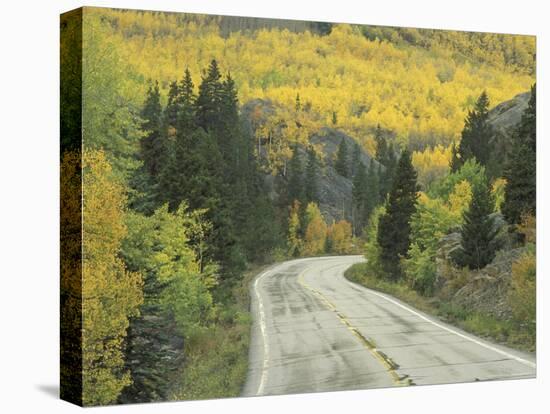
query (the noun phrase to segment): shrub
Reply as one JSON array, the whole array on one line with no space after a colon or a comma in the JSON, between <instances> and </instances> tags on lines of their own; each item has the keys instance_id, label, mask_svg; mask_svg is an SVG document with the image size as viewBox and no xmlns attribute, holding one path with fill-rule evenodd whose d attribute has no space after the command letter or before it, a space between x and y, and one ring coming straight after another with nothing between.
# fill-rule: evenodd
<instances>
[{"instance_id":1,"label":"shrub","mask_svg":"<svg viewBox=\"0 0 550 414\"><path fill-rule=\"evenodd\" d=\"M509 292L509 302L511 307L514 320L525 328L529 332L534 334L536 326L536 260L534 252L528 252L519 258L512 266L512 273L511 288Z\"/></svg>"}]
</instances>

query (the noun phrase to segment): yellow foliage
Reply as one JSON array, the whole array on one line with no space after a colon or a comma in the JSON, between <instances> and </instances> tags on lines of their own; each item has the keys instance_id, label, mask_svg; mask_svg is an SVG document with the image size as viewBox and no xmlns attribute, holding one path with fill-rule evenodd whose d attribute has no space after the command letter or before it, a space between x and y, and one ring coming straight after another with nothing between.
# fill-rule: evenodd
<instances>
[{"instance_id":1,"label":"yellow foliage","mask_svg":"<svg viewBox=\"0 0 550 414\"><path fill-rule=\"evenodd\" d=\"M349 254L353 248L352 237L352 230L351 223L345 220L340 220L332 225L329 230L331 242L332 252L340 254Z\"/></svg>"},{"instance_id":2,"label":"yellow foliage","mask_svg":"<svg viewBox=\"0 0 550 414\"><path fill-rule=\"evenodd\" d=\"M304 254L308 256L314 256L323 253L325 249L326 236L327 232L327 226L316 203L309 203L306 210L307 221L308 223L305 234L304 243Z\"/></svg>"},{"instance_id":3,"label":"yellow foliage","mask_svg":"<svg viewBox=\"0 0 550 414\"><path fill-rule=\"evenodd\" d=\"M294 33L285 29L273 28L248 32L234 31L225 37L221 35L218 19L199 15L101 9L86 9L87 18L102 16L108 36L123 61L128 63L134 72L132 96L145 96L148 79L158 80L165 97L170 81L181 78L187 66L197 84L203 68L215 57L223 70L230 71L237 84L240 103L261 97L290 108L294 108L296 93L300 96L305 107L329 125L333 112L338 113L338 127L359 138L366 148L371 148L373 131L377 124L395 133L401 143L428 139L430 146L440 141L447 145L458 139L467 111L484 88L495 105L529 89L534 80L534 76L513 72L513 68L494 58L487 64L480 65L468 59L453 59L458 42L464 43L458 50L474 49L471 54L483 56L488 51L459 32L444 32L455 39L454 45L443 44L430 50L377 39L369 40L358 28L343 24L335 24L328 36L315 35L307 31ZM534 37L509 35L510 41L534 46Z\"/></svg>"},{"instance_id":4,"label":"yellow foliage","mask_svg":"<svg viewBox=\"0 0 550 414\"><path fill-rule=\"evenodd\" d=\"M128 318L138 314L138 307L142 301L142 280L139 274L128 272L123 262L118 256L121 243L127 232L124 222L126 200L123 187L113 177L111 168L102 151L85 150L83 154L82 177L83 204L82 243L82 315L83 400L84 406L113 403L123 388L131 382L129 373L124 370L123 343L129 323Z\"/></svg>"},{"instance_id":5,"label":"yellow foliage","mask_svg":"<svg viewBox=\"0 0 550 414\"><path fill-rule=\"evenodd\" d=\"M462 216L463 212L467 209L471 201L472 195L472 187L468 180L463 180L454 186L453 192L449 196L448 205L451 213L456 219L461 221Z\"/></svg>"},{"instance_id":6,"label":"yellow foliage","mask_svg":"<svg viewBox=\"0 0 550 414\"><path fill-rule=\"evenodd\" d=\"M428 148L422 152L418 151L414 151L412 155L412 162L414 167L418 174L418 181L425 189L435 180L448 174L449 170L449 165L451 157L451 147L444 148L443 146L438 145L432 148Z\"/></svg>"}]
</instances>

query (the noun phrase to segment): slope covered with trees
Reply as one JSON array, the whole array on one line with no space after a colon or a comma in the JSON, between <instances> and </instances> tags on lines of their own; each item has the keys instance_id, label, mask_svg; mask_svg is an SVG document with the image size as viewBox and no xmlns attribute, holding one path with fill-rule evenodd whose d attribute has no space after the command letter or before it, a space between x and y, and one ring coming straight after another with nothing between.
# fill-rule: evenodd
<instances>
[{"instance_id":1,"label":"slope covered with trees","mask_svg":"<svg viewBox=\"0 0 550 414\"><path fill-rule=\"evenodd\" d=\"M83 280L84 403L88 405L237 395L246 370L248 332L247 273L255 266L292 257L366 252L368 273L428 296L437 290L437 255L439 239L460 228L464 254L449 265L479 268L491 261L497 245L491 245L481 261L471 259L477 243L489 243L493 238L493 215L502 212L518 236L514 242L529 246L533 238L527 235L534 225L535 94L514 136L513 152L506 154L504 170L492 155L493 130L487 126L491 102L499 102L526 90L533 82L533 38L517 36L495 36L316 23L298 24L258 20L235 20L201 16L85 8L83 29L82 100L65 89L62 97L67 113L77 113L82 103L83 168L80 176L78 147L65 144L74 142L75 124L62 123L64 182L72 189L83 179ZM519 306L534 291L532 250L514 266L514 293L510 295L518 315L532 315L532 306ZM72 286L63 286L62 309L77 306ZM325 201L334 187L345 187L349 200ZM62 76L76 87L81 83L67 64ZM61 201L76 214L78 200L72 196ZM62 57L69 59L64 51L75 38L62 35ZM62 264L67 274L73 265L72 257ZM62 33L75 28L62 25ZM492 53L479 52L489 45Z\"/></svg>"}]
</instances>

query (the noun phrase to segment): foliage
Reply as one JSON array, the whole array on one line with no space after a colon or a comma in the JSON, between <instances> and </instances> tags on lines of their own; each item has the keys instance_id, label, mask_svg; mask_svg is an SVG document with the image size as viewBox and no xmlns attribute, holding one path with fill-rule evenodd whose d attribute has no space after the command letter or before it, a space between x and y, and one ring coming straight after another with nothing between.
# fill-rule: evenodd
<instances>
[{"instance_id":1,"label":"foliage","mask_svg":"<svg viewBox=\"0 0 550 414\"><path fill-rule=\"evenodd\" d=\"M469 111L466 119L464 128L462 131L460 143L458 147L458 163L453 162L454 173L456 168L468 160L474 158L482 165L485 166L488 164L491 153L491 140L493 133L492 126L488 123L489 100L487 93L483 91L476 102L474 109Z\"/></svg>"},{"instance_id":2,"label":"foliage","mask_svg":"<svg viewBox=\"0 0 550 414\"><path fill-rule=\"evenodd\" d=\"M334 166L337 173L344 177L349 178L350 172L350 163L347 145L343 137L339 145Z\"/></svg>"},{"instance_id":3,"label":"foliage","mask_svg":"<svg viewBox=\"0 0 550 414\"><path fill-rule=\"evenodd\" d=\"M129 323L129 318L139 314L138 307L142 301L142 279L139 273L128 271L119 256L122 241L128 232L125 223L125 200L123 188L114 177L110 165L102 151L85 150L83 154L82 167L83 210L82 273L82 315L83 401L84 405L108 404L114 402L123 388L131 383L130 374L124 367L123 343Z\"/></svg>"},{"instance_id":4,"label":"foliage","mask_svg":"<svg viewBox=\"0 0 550 414\"><path fill-rule=\"evenodd\" d=\"M430 197L435 198L441 198L445 201L449 200L450 195L455 189L457 184L461 182L466 181L472 186L483 184L486 179L485 171L485 167L481 166L475 159L469 159L460 168L459 170L437 180L431 185L427 192Z\"/></svg>"},{"instance_id":5,"label":"foliage","mask_svg":"<svg viewBox=\"0 0 550 414\"><path fill-rule=\"evenodd\" d=\"M308 256L314 256L324 252L325 251L325 247L327 231L327 226L318 207L315 203L312 202L308 204L306 209L307 225L304 238L304 254Z\"/></svg>"},{"instance_id":6,"label":"foliage","mask_svg":"<svg viewBox=\"0 0 550 414\"><path fill-rule=\"evenodd\" d=\"M536 331L536 260L534 252L527 252L512 265L512 277L509 295L509 301L512 309L514 320L524 326L527 332L534 336Z\"/></svg>"},{"instance_id":7,"label":"foliage","mask_svg":"<svg viewBox=\"0 0 550 414\"><path fill-rule=\"evenodd\" d=\"M299 201L295 200L292 205L290 211L290 215L288 223L288 235L287 239L288 253L289 257L294 257L299 256L302 249L302 241L300 238L300 205Z\"/></svg>"},{"instance_id":8,"label":"foliage","mask_svg":"<svg viewBox=\"0 0 550 414\"><path fill-rule=\"evenodd\" d=\"M491 214L494 212L494 199L489 186L486 184L479 184L473 187L472 198L468 209L463 216L464 221L461 231L461 246L454 258L457 263L461 266L466 266L472 269L480 269L484 267L492 261L499 246L496 237L498 231L495 227L494 218Z\"/></svg>"},{"instance_id":9,"label":"foliage","mask_svg":"<svg viewBox=\"0 0 550 414\"><path fill-rule=\"evenodd\" d=\"M399 136L403 143L426 145L442 144L446 146L458 139L467 111L484 88L495 102L502 102L526 90L534 79L534 37L441 31L425 31L420 43L400 40L401 36L364 36L363 30L397 30L370 26L355 27L343 24L333 25L330 34L323 36L313 35L310 31L294 32L276 27L260 28L250 31L232 31L224 37L215 18L203 16L101 9L87 9L87 16L102 16L104 30L123 62L130 66L132 88L138 98L146 95L147 79L158 79L163 96L167 96L170 83L188 67L197 80L202 70L215 56L222 71L229 70L238 82L239 98L243 103L256 98L269 99L294 111L297 92L301 99L301 109L308 107L327 125L331 124L334 111L338 114L338 127L350 134L362 137L363 144L372 139L377 124ZM137 106L142 104L139 98L133 101Z\"/></svg>"},{"instance_id":10,"label":"foliage","mask_svg":"<svg viewBox=\"0 0 550 414\"><path fill-rule=\"evenodd\" d=\"M418 182L424 189L429 188L434 181L448 175L451 156L452 156L450 147L446 148L440 145L438 145L432 148L427 148L423 151L414 151L412 155L412 162L415 169L418 173Z\"/></svg>"},{"instance_id":11,"label":"foliage","mask_svg":"<svg viewBox=\"0 0 550 414\"><path fill-rule=\"evenodd\" d=\"M386 211L384 215L380 217L377 237L377 241L380 247L380 258L385 272L391 279L396 280L402 275L399 266L400 257L405 257L410 246L411 240L411 217L415 213L418 194L417 195L418 188L416 180L417 175L412 165L410 153L405 149L401 154L396 170L388 200L386 204Z\"/></svg>"},{"instance_id":12,"label":"foliage","mask_svg":"<svg viewBox=\"0 0 550 414\"><path fill-rule=\"evenodd\" d=\"M330 239L330 244L331 248L330 251L339 254L349 254L352 249L352 230L351 223L345 220L341 220L331 225L328 232Z\"/></svg>"},{"instance_id":13,"label":"foliage","mask_svg":"<svg viewBox=\"0 0 550 414\"><path fill-rule=\"evenodd\" d=\"M502 211L506 219L511 223L516 224L520 222L522 214L536 214L536 86L533 85L528 106L524 112L520 122L514 133L514 141L512 151L506 166L505 171L506 184Z\"/></svg>"},{"instance_id":14,"label":"foliage","mask_svg":"<svg viewBox=\"0 0 550 414\"><path fill-rule=\"evenodd\" d=\"M132 385L124 390L121 401L126 402L163 401L169 397L170 385L181 364L180 357L184 341L196 330L207 325L214 315L213 301L210 291L216 284L215 276L216 266L211 264L200 264L200 253L203 249L200 245L200 241L204 236L203 229L208 227L208 223L201 223L201 216L195 213L189 213L183 204L174 214L170 213L166 205L157 210L149 217L136 213L129 213L127 220L129 232L123 244L123 257L129 268L140 272L144 277L144 302L140 308L141 316L132 320L126 353L127 357L127 366L132 373ZM192 237L197 240L196 250L192 247ZM179 348L173 343L180 343Z\"/></svg>"}]
</instances>

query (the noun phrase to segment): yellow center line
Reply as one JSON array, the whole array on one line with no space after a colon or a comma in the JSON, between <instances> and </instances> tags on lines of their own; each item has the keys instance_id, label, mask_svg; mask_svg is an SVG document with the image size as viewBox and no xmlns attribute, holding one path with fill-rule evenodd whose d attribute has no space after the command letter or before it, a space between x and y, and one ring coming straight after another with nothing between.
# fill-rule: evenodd
<instances>
[{"instance_id":1,"label":"yellow center line","mask_svg":"<svg viewBox=\"0 0 550 414\"><path fill-rule=\"evenodd\" d=\"M354 327L348 319L337 309L333 303L328 300L326 296L316 289L307 284L303 279L304 275L309 269L306 269L298 275L298 283L319 297L325 306L336 314L341 323L345 325L348 330L352 333L371 354L386 370L391 377L396 386L404 386L415 385L408 376L400 376L397 372L398 366L387 356L376 348L374 341L364 336L358 329Z\"/></svg>"}]
</instances>

